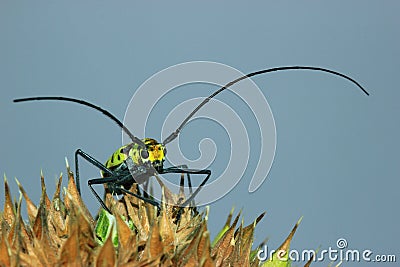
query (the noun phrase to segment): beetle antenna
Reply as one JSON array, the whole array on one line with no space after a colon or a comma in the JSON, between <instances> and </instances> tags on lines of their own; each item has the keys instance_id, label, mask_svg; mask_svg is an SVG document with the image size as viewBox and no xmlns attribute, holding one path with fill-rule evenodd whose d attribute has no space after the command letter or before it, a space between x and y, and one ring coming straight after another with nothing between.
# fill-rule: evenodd
<instances>
[{"instance_id":1,"label":"beetle antenna","mask_svg":"<svg viewBox=\"0 0 400 267\"><path fill-rule=\"evenodd\" d=\"M14 99L13 102L18 103L18 102L39 101L47 100L64 101L78 103L78 104L86 106L96 110L99 111L112 120L130 137L133 142L145 147L144 143L138 138L133 135L129 130L121 121L108 111L98 106L86 101L78 99L66 97L60 97L49 96L45 97L32 97L26 98Z\"/></svg>"},{"instance_id":2,"label":"beetle antenna","mask_svg":"<svg viewBox=\"0 0 400 267\"><path fill-rule=\"evenodd\" d=\"M169 143L179 136L179 134L184 127L187 123L194 115L199 110L206 104L214 97L226 89L239 82L245 79L258 75L272 72L292 70L308 70L315 71L324 72L341 77L350 81L356 85L367 95L369 94L357 81L350 77L341 73L328 69L324 68L307 66L281 66L283 67L278 67L266 69L250 73L246 75L240 77L230 82L225 85L203 100L184 120L177 129L168 136L163 142L164 145Z\"/></svg>"}]
</instances>

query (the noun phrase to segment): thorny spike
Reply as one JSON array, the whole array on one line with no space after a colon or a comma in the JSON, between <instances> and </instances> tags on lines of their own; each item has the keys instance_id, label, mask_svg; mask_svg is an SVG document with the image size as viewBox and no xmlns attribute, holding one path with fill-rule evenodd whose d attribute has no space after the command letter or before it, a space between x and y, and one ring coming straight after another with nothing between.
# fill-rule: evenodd
<instances>
[{"instance_id":1,"label":"thorny spike","mask_svg":"<svg viewBox=\"0 0 400 267\"><path fill-rule=\"evenodd\" d=\"M301 216L286 239L281 245L279 248L280 250L284 250L287 251L289 249L290 243L297 229L303 218L303 216Z\"/></svg>"},{"instance_id":2,"label":"thorny spike","mask_svg":"<svg viewBox=\"0 0 400 267\"><path fill-rule=\"evenodd\" d=\"M1 215L6 221L12 222L15 216L15 209L13 205L12 200L11 194L9 186L8 181L5 174L4 175L4 192L5 198L3 211Z\"/></svg>"},{"instance_id":3,"label":"thorny spike","mask_svg":"<svg viewBox=\"0 0 400 267\"><path fill-rule=\"evenodd\" d=\"M165 212L166 208L166 199L165 192L165 188L163 185L161 188L162 193L162 197L161 202L163 212Z\"/></svg>"},{"instance_id":4,"label":"thorny spike","mask_svg":"<svg viewBox=\"0 0 400 267\"><path fill-rule=\"evenodd\" d=\"M67 157L65 157L65 161L67 170L69 173L70 167Z\"/></svg>"},{"instance_id":5,"label":"thorny spike","mask_svg":"<svg viewBox=\"0 0 400 267\"><path fill-rule=\"evenodd\" d=\"M255 225L259 223L264 216L265 216L266 212L264 212L258 216L255 220L254 223Z\"/></svg>"},{"instance_id":6,"label":"thorny spike","mask_svg":"<svg viewBox=\"0 0 400 267\"><path fill-rule=\"evenodd\" d=\"M209 214L210 208L210 206L207 205L205 208L205 220L208 221Z\"/></svg>"},{"instance_id":7,"label":"thorny spike","mask_svg":"<svg viewBox=\"0 0 400 267\"><path fill-rule=\"evenodd\" d=\"M21 205L23 196L21 191L19 191L19 196L17 208L18 213L17 214L20 212Z\"/></svg>"},{"instance_id":8,"label":"thorny spike","mask_svg":"<svg viewBox=\"0 0 400 267\"><path fill-rule=\"evenodd\" d=\"M301 222L302 221L304 216L301 216L297 222L296 225L298 226Z\"/></svg>"},{"instance_id":9,"label":"thorny spike","mask_svg":"<svg viewBox=\"0 0 400 267\"><path fill-rule=\"evenodd\" d=\"M270 237L266 237L257 247L257 248L261 248L268 242L269 238Z\"/></svg>"}]
</instances>

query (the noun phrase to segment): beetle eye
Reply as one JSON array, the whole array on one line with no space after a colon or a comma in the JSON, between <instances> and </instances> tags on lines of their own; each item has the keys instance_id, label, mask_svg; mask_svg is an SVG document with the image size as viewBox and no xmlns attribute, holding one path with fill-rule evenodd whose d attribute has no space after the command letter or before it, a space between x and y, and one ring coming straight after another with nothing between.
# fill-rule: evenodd
<instances>
[{"instance_id":1,"label":"beetle eye","mask_svg":"<svg viewBox=\"0 0 400 267\"><path fill-rule=\"evenodd\" d=\"M141 150L141 156L143 159L147 159L149 156L148 151L146 149L142 149L144 150Z\"/></svg>"}]
</instances>

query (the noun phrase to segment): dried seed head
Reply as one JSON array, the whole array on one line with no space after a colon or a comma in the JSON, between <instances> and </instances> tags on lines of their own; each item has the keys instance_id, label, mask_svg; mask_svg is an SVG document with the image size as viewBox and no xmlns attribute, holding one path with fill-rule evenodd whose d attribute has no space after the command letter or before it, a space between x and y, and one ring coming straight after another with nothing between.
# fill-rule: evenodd
<instances>
[{"instance_id":1,"label":"dried seed head","mask_svg":"<svg viewBox=\"0 0 400 267\"><path fill-rule=\"evenodd\" d=\"M21 196L15 208L12 202L7 180L4 180L5 190L5 205L0 217L1 234L0 239L0 265L12 266L23 265L45 266L50 265L66 265L89 266L106 264L107 266L146 265L180 266L184 265L197 266L256 266L259 262L255 257L255 251L251 251L255 227L264 215L264 212L250 225L236 227L241 215L240 211L232 224L233 208L230 213L224 227L211 245L209 231L207 230L208 208L200 215L194 207L184 207L180 212L180 219L177 223L177 208L168 203L181 199L182 195L176 195L164 187L160 213L154 206L134 197L127 195L117 201L110 195L106 195L106 202L112 211L113 216L101 208L96 221L91 215L79 195L71 172L69 172L68 187L61 197L61 175L52 200L48 198L43 176L41 174L42 195L39 207L35 206L21 184L17 181ZM24 224L20 214L22 196L26 200L29 220L28 225ZM286 248L291 239L298 224L281 247ZM135 184L130 191L136 192Z\"/></svg>"}]
</instances>

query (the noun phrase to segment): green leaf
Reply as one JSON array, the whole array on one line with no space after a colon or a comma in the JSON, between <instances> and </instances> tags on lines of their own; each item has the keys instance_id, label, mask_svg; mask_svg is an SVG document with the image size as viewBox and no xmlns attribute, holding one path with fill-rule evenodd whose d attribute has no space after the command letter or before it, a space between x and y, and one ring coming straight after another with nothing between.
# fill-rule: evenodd
<instances>
[{"instance_id":1,"label":"green leaf","mask_svg":"<svg viewBox=\"0 0 400 267\"><path fill-rule=\"evenodd\" d=\"M99 213L99 217L95 228L95 233L99 244L103 245L112 230L112 237L111 235L113 245L116 247L118 246L118 239L117 228L115 227L116 223L116 220L114 216L110 214L105 210L101 209Z\"/></svg>"}]
</instances>

